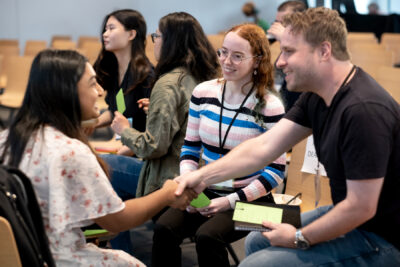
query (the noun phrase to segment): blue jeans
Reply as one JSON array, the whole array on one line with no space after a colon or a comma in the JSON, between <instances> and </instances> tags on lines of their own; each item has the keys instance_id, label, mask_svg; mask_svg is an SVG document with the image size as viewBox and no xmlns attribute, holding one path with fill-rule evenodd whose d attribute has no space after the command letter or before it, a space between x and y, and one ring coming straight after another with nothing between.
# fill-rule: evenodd
<instances>
[{"instance_id":1,"label":"blue jeans","mask_svg":"<svg viewBox=\"0 0 400 267\"><path fill-rule=\"evenodd\" d=\"M271 246L266 238L261 234L257 232L253 232L248 235L245 242L246 253L247 257L241 262L240 267L269 266L342 266L400 266L400 251L396 249L393 245L374 233L356 229L340 237L330 241L314 245L306 250L277 247ZM328 212L333 206L324 206L308 212L301 214L302 225L305 226Z\"/></svg>"},{"instance_id":2,"label":"blue jeans","mask_svg":"<svg viewBox=\"0 0 400 267\"><path fill-rule=\"evenodd\" d=\"M143 163L144 162L136 158L112 154L105 154L99 156L108 164L110 172L111 179L111 183L114 189L120 198L124 201L130 199L135 198L136 192L139 176ZM124 251L132 255L132 244L130 236L130 231L125 231L118 234L115 238L110 241L113 249L119 249Z\"/></svg>"}]
</instances>

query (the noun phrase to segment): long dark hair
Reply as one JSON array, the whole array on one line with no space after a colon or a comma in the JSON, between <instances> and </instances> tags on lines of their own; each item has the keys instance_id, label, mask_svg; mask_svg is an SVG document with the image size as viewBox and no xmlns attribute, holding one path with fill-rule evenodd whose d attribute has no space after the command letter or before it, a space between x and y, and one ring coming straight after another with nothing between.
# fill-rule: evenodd
<instances>
[{"instance_id":1,"label":"long dark hair","mask_svg":"<svg viewBox=\"0 0 400 267\"><path fill-rule=\"evenodd\" d=\"M114 17L124 26L125 30L136 30L136 37L131 42L131 50L130 69L132 80L133 78L132 84L125 93L125 95L139 85L147 87L151 86L153 73L153 69L151 64L145 53L146 37L146 31L147 29L145 21L142 15L138 11L129 9L124 9L115 11L109 14L104 18L101 37L102 43L102 49L94 65L94 69L96 70L99 82L105 90L107 90L118 84L118 63L117 59L113 53L105 50L103 39L103 34L105 30L107 22L110 17Z\"/></svg>"},{"instance_id":2,"label":"long dark hair","mask_svg":"<svg viewBox=\"0 0 400 267\"><path fill-rule=\"evenodd\" d=\"M167 15L160 19L159 24L159 30L162 35L162 45L160 53L160 58L156 68L156 79L175 68L180 67L186 68L195 78L199 82L209 80L216 77L219 65L217 60L216 53L207 38L199 22L190 14L183 12L175 12Z\"/></svg>"},{"instance_id":3,"label":"long dark hair","mask_svg":"<svg viewBox=\"0 0 400 267\"><path fill-rule=\"evenodd\" d=\"M84 73L86 66L87 59L76 51L62 50L44 50L37 55L33 61L30 72L27 88L22 105L11 124L1 157L2 163L8 155L8 160L7 164L14 167L18 167L22 159L27 144L30 139L42 126L49 125L54 127L69 137L77 139L88 145L87 139L81 128L81 110L78 92L77 85ZM99 160L102 167L106 171L105 165Z\"/></svg>"}]
</instances>

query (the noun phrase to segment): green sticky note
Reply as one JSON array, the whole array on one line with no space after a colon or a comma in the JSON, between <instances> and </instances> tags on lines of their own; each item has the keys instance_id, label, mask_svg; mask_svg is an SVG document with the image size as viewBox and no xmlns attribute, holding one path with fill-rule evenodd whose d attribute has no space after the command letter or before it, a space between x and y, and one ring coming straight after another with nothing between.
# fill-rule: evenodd
<instances>
[{"instance_id":1,"label":"green sticky note","mask_svg":"<svg viewBox=\"0 0 400 267\"><path fill-rule=\"evenodd\" d=\"M236 202L235 210L234 211L233 220L243 222L258 224L262 224L263 221L270 221L276 223L282 223L283 208L278 208L272 207L253 204L241 202Z\"/></svg>"},{"instance_id":2,"label":"green sticky note","mask_svg":"<svg viewBox=\"0 0 400 267\"><path fill-rule=\"evenodd\" d=\"M199 194L197 198L193 199L190 204L192 206L196 208L200 208L208 206L210 203L211 202L209 198L203 193L203 192Z\"/></svg>"},{"instance_id":3,"label":"green sticky note","mask_svg":"<svg viewBox=\"0 0 400 267\"><path fill-rule=\"evenodd\" d=\"M122 115L126 109L124 97L123 91L122 87L117 94L116 97L117 109Z\"/></svg>"},{"instance_id":4,"label":"green sticky note","mask_svg":"<svg viewBox=\"0 0 400 267\"><path fill-rule=\"evenodd\" d=\"M89 237L95 235L103 234L107 234L108 232L107 230L103 229L88 229L84 231L84 233L85 237Z\"/></svg>"}]
</instances>

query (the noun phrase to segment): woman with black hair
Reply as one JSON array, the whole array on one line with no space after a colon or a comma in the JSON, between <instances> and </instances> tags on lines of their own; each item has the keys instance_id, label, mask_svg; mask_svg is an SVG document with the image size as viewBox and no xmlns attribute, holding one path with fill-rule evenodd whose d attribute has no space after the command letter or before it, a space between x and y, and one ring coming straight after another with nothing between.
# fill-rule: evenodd
<instances>
[{"instance_id":1,"label":"woman with black hair","mask_svg":"<svg viewBox=\"0 0 400 267\"><path fill-rule=\"evenodd\" d=\"M155 57L158 61L155 71L156 81L152 89L145 132L141 132L129 126L128 120L117 111L111 126L116 133L121 135L122 143L127 146L139 157L144 159L144 163L141 169L136 193L136 197L146 195L160 188L164 181L171 179L179 175L179 161L180 149L183 144L186 130L190 98L194 87L199 83L213 78L217 75L218 65L216 54L197 20L189 14L184 12L179 12L166 15L159 22L159 29L151 35L155 46L154 51ZM119 169L118 162L112 168ZM139 175L138 172L131 175Z\"/></svg>"},{"instance_id":2,"label":"woman with black hair","mask_svg":"<svg viewBox=\"0 0 400 267\"><path fill-rule=\"evenodd\" d=\"M107 111L100 115L97 127L104 126L111 124L114 111L117 111L116 96L120 89L123 90L126 107L124 116L131 118L132 127L139 131L144 131L146 123L146 113L139 105L140 100L149 97L154 76L153 68L145 53L146 31L146 24L142 15L137 11L129 9L125 9L112 12L105 17L102 28L102 49L93 67L97 72L99 83L107 92L105 100L109 107Z\"/></svg>"},{"instance_id":3,"label":"woman with black hair","mask_svg":"<svg viewBox=\"0 0 400 267\"><path fill-rule=\"evenodd\" d=\"M109 109L99 116L96 127L100 127L110 125L113 118L113 114L117 109L116 95L122 89L126 109L123 114L129 119L133 128L141 132L145 131L146 123L146 113L142 106L141 102L149 98L154 77L154 72L153 67L145 54L146 32L146 24L144 18L138 11L129 9L123 9L112 12L104 18L102 29L102 42L103 46L98 58L95 63L94 66L98 76L99 83L107 92L105 99ZM126 175L128 173L140 169L143 162L137 158L115 157L112 155L106 155L102 158L111 166L116 164L121 165L120 169L110 168L112 186L120 198L124 200L132 198L131 191L136 191L138 177ZM129 230L120 234L110 242L113 248L120 249L132 254L132 247ZM124 145L118 149L117 154L128 156L133 156L132 151ZM117 181L123 181L122 185Z\"/></svg>"},{"instance_id":4,"label":"woman with black hair","mask_svg":"<svg viewBox=\"0 0 400 267\"><path fill-rule=\"evenodd\" d=\"M123 251L99 248L92 244L87 244L81 228L96 223L109 231L117 233L139 225L146 221L168 205L184 208L195 194L189 190L184 198L176 198L174 192L178 185L173 181L167 181L161 189L145 197L133 199L123 202L112 189L103 163L91 149L81 125L82 121L96 118L100 115L95 101L104 92L96 80L96 73L84 57L75 51L55 50L44 50L37 55L32 64L28 84L22 106L8 129L0 133L0 162L21 169L31 180L38 199L50 248L57 266L144 266L141 262Z\"/></svg>"}]
</instances>

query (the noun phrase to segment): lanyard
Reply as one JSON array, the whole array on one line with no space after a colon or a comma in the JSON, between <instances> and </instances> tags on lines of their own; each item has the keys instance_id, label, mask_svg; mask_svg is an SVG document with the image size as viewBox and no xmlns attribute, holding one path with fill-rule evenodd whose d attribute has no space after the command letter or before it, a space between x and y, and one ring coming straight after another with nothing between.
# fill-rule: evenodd
<instances>
[{"instance_id":1,"label":"lanyard","mask_svg":"<svg viewBox=\"0 0 400 267\"><path fill-rule=\"evenodd\" d=\"M246 101L248 99L252 92L254 88L254 83L253 85L244 99L241 104L239 108L236 112L229 125L227 129L224 137L222 141L221 127L222 129L222 119L224 104L224 99L226 88L226 82L224 82L221 105L219 123L219 139L220 155L222 154L223 148L225 144L228 134L233 124L242 108Z\"/></svg>"},{"instance_id":2,"label":"lanyard","mask_svg":"<svg viewBox=\"0 0 400 267\"><path fill-rule=\"evenodd\" d=\"M320 136L322 137L324 132L325 132L326 125L328 120L329 120L331 113L333 109L332 107L334 98L331 103L331 105L328 109L328 113L321 129L321 133ZM354 64L352 68L350 71L347 75L346 77L339 88L337 92L338 92L345 86L348 81L350 77L356 69L356 67ZM319 154L318 152L317 155Z\"/></svg>"},{"instance_id":3,"label":"lanyard","mask_svg":"<svg viewBox=\"0 0 400 267\"><path fill-rule=\"evenodd\" d=\"M320 164L318 158L318 154L320 154L321 153L317 153L317 158L318 162L316 170L316 173L314 177L315 200L315 207L317 207L319 203L321 197L321 193L320 174ZM354 64L351 70L348 74L343 82L339 88L338 91L344 87L348 81L353 72L355 71L356 67ZM322 128L321 135L322 138L322 135L325 130L326 124L328 119L329 119L332 108L330 106L326 119Z\"/></svg>"},{"instance_id":4,"label":"lanyard","mask_svg":"<svg viewBox=\"0 0 400 267\"><path fill-rule=\"evenodd\" d=\"M339 88L339 89L338 91L345 86L348 81L350 77L353 73L355 71L356 67L354 64L352 68L350 71L343 82Z\"/></svg>"}]
</instances>

